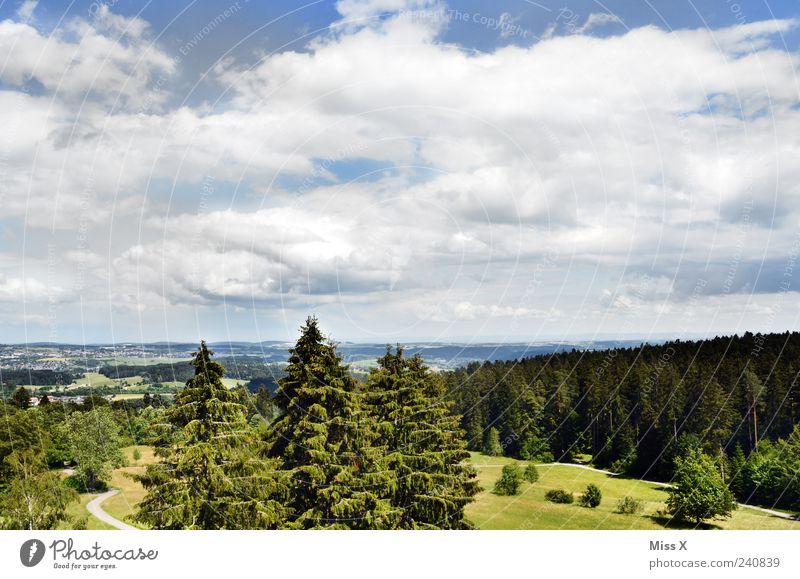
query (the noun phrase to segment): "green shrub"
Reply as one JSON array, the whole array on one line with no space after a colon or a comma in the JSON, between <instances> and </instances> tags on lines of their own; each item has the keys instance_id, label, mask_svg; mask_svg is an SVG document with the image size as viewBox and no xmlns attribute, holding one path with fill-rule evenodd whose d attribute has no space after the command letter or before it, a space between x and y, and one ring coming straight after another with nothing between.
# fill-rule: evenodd
<instances>
[{"instance_id":1,"label":"green shrub","mask_svg":"<svg viewBox=\"0 0 800 579\"><path fill-rule=\"evenodd\" d=\"M134 449L132 453L132 457L134 461L139 461L141 458L141 453L138 447Z\"/></svg>"},{"instance_id":2,"label":"green shrub","mask_svg":"<svg viewBox=\"0 0 800 579\"><path fill-rule=\"evenodd\" d=\"M625 496L624 498L619 500L617 504L617 512L621 514L628 514L632 515L641 512L643 507L641 501L629 496Z\"/></svg>"},{"instance_id":3,"label":"green shrub","mask_svg":"<svg viewBox=\"0 0 800 579\"><path fill-rule=\"evenodd\" d=\"M573 494L562 489L554 489L546 492L545 495L545 499L550 502L562 504L572 504L574 500Z\"/></svg>"},{"instance_id":4,"label":"green shrub","mask_svg":"<svg viewBox=\"0 0 800 579\"><path fill-rule=\"evenodd\" d=\"M595 508L600 505L602 498L601 490L595 484L589 484L586 489L586 490L581 496L579 501L581 506L591 508Z\"/></svg>"},{"instance_id":5,"label":"green shrub","mask_svg":"<svg viewBox=\"0 0 800 579\"><path fill-rule=\"evenodd\" d=\"M523 474L525 480L530 483L536 483L539 479L539 474L537 470L535 464L529 463L526 467Z\"/></svg>"},{"instance_id":6,"label":"green shrub","mask_svg":"<svg viewBox=\"0 0 800 579\"><path fill-rule=\"evenodd\" d=\"M523 478L521 469L519 467L516 463L512 463L503 467L501 476L495 484L494 490L495 494L502 495L517 495L521 486Z\"/></svg>"},{"instance_id":7,"label":"green shrub","mask_svg":"<svg viewBox=\"0 0 800 579\"><path fill-rule=\"evenodd\" d=\"M679 520L690 521L698 524L707 519L726 518L738 507L733 495L721 477L712 459L697 448L687 452L685 456L676 458L676 471L673 481L673 485L668 491L670 495L667 502L670 513Z\"/></svg>"}]
</instances>

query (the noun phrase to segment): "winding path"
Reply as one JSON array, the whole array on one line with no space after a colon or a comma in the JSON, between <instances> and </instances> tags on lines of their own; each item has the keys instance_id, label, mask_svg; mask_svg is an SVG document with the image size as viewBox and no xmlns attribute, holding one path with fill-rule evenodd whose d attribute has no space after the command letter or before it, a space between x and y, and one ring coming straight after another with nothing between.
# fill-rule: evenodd
<instances>
[{"instance_id":1,"label":"winding path","mask_svg":"<svg viewBox=\"0 0 800 579\"><path fill-rule=\"evenodd\" d=\"M107 499L117 494L120 491L117 489L112 489L95 498L86 505L87 511L100 520L120 530L140 530L112 516L102 509L101 503Z\"/></svg>"},{"instance_id":2,"label":"winding path","mask_svg":"<svg viewBox=\"0 0 800 579\"><path fill-rule=\"evenodd\" d=\"M769 515L789 520L799 521L798 516L757 506L743 503L737 503L739 507L747 508L759 511ZM538 463L534 465L540 467L555 466L553 465L568 467L579 468L604 474L610 476L620 476L619 473L615 473L605 470L595 468L581 464L569 463ZM661 482L638 479L632 479L645 483L667 488L673 487L670 484ZM484 466L495 467L501 465L483 464L484 465L473 465L479 467Z\"/></svg>"}]
</instances>

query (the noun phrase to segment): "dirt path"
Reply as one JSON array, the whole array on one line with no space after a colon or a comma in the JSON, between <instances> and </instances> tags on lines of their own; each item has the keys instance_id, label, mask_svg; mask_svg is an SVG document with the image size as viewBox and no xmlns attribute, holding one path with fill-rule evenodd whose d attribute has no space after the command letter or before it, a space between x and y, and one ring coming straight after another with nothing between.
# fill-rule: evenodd
<instances>
[{"instance_id":1,"label":"dirt path","mask_svg":"<svg viewBox=\"0 0 800 579\"><path fill-rule=\"evenodd\" d=\"M139 530L136 527L129 525L110 515L102 509L101 503L107 499L117 494L120 491L117 489L112 489L95 498L86 505L87 510L94 516L104 522L120 530Z\"/></svg>"},{"instance_id":2,"label":"dirt path","mask_svg":"<svg viewBox=\"0 0 800 579\"><path fill-rule=\"evenodd\" d=\"M784 519L798 521L798 517L794 515L757 506L741 503L737 503L739 507L752 509L777 517ZM541 467L552 466L554 465L568 467L579 468L611 476L618 476L620 474L607 471L580 464L568 463L538 463L534 466ZM633 479L649 484L667 488L673 487L670 484L661 482L638 479ZM483 464L485 465L473 465L479 468L483 466L495 467L500 465Z\"/></svg>"}]
</instances>

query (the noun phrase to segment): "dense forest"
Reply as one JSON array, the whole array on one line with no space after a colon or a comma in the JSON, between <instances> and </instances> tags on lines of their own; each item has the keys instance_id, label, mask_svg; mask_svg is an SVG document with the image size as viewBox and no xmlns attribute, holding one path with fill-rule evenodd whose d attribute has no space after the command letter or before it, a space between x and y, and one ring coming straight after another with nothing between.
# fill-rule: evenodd
<instances>
[{"instance_id":1,"label":"dense forest","mask_svg":"<svg viewBox=\"0 0 800 579\"><path fill-rule=\"evenodd\" d=\"M514 361L474 364L446 375L449 395L461 417L469 448L525 459L570 461L579 455L591 455L593 464L638 477L669 481L674 474L675 458L695 446L714 458L741 500L795 508L800 507L800 439L796 427L800 421L800 332L780 334L755 334L698 341L679 341L594 352L574 351Z\"/></svg>"}]
</instances>

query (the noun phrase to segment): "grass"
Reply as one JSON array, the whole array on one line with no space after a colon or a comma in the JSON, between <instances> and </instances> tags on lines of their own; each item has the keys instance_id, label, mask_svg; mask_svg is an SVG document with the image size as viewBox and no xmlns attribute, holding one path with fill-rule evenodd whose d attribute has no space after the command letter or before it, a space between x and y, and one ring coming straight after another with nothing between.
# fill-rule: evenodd
<instances>
[{"instance_id":1,"label":"grass","mask_svg":"<svg viewBox=\"0 0 800 579\"><path fill-rule=\"evenodd\" d=\"M113 396L113 400L126 400L139 399L143 398L144 394L142 393L137 394L130 393L126 394L116 394Z\"/></svg>"},{"instance_id":2,"label":"grass","mask_svg":"<svg viewBox=\"0 0 800 579\"><path fill-rule=\"evenodd\" d=\"M164 381L166 382L161 382L162 385L168 388L180 389L181 388L185 386L185 382L179 381Z\"/></svg>"},{"instance_id":3,"label":"grass","mask_svg":"<svg viewBox=\"0 0 800 579\"><path fill-rule=\"evenodd\" d=\"M70 387L87 386L91 387L100 386L112 386L116 385L116 380L109 378L102 374L94 372L86 372L84 376L73 381Z\"/></svg>"},{"instance_id":4,"label":"grass","mask_svg":"<svg viewBox=\"0 0 800 579\"><path fill-rule=\"evenodd\" d=\"M223 385L229 389L233 389L239 384L245 384L249 381L245 380L242 380L230 378L222 378Z\"/></svg>"},{"instance_id":5,"label":"grass","mask_svg":"<svg viewBox=\"0 0 800 579\"><path fill-rule=\"evenodd\" d=\"M679 527L675 522L658 515L657 511L664 510L667 493L663 487L637 480L611 476L576 467L556 464L537 466L541 478L534 484L524 483L518 496L497 496L490 491L499 477L503 466L515 461L506 458L485 456L473 452L471 460L477 471L480 484L484 490L466 509L466 516L480 529L635 529L650 530ZM787 529L800 530L800 522L783 519L746 508L738 508L730 519L713 521L701 528L741 529L745 530L768 529ZM549 489L564 489L578 496L591 483L597 485L602 491L602 504L594 509L581 507L577 504L556 504L545 501L544 494ZM639 499L643 505L642 513L635 515L622 515L615 512L617 501L627 495Z\"/></svg>"},{"instance_id":6,"label":"grass","mask_svg":"<svg viewBox=\"0 0 800 579\"><path fill-rule=\"evenodd\" d=\"M98 493L85 493L78 496L79 500L70 504L66 510L67 514L71 519L62 523L56 528L61 529L73 529L73 520L87 518L86 530L110 530L114 528L88 513L86 506L89 502L98 496Z\"/></svg>"},{"instance_id":7,"label":"grass","mask_svg":"<svg viewBox=\"0 0 800 579\"><path fill-rule=\"evenodd\" d=\"M145 446L131 447L123 449L129 465L115 470L108 487L120 489L119 493L105 501L102 506L105 511L116 518L135 526L142 526L128 518L135 510L136 506L145 495L145 491L141 484L133 480L129 475L134 474L143 474L147 465L157 462L152 447ZM134 461L133 452L136 447L140 450L141 457L138 461Z\"/></svg>"}]
</instances>

